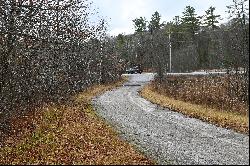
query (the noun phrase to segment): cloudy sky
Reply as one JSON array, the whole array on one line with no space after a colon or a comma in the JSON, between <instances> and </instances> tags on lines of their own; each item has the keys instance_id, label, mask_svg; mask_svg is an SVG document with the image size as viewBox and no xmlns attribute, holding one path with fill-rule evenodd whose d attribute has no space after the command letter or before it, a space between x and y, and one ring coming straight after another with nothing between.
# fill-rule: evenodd
<instances>
[{"instance_id":1,"label":"cloudy sky","mask_svg":"<svg viewBox=\"0 0 250 166\"><path fill-rule=\"evenodd\" d=\"M181 15L185 7L189 5L195 7L197 15L204 15L206 10L211 6L217 7L215 13L220 15L225 19L220 22L225 22L228 17L227 10L226 6L232 4L232 0L93 0L93 5L106 20L108 20L109 24L108 30L110 35L116 35L122 33L128 34L134 32L134 28L132 20L141 16L146 17L149 21L152 15L156 10L160 13L162 17L162 21L170 21L177 15Z\"/></svg>"}]
</instances>

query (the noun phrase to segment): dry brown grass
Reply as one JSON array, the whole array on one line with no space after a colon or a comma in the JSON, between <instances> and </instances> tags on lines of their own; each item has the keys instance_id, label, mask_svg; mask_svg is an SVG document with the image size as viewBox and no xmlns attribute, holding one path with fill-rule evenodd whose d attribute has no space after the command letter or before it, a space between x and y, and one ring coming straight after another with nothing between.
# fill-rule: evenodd
<instances>
[{"instance_id":1,"label":"dry brown grass","mask_svg":"<svg viewBox=\"0 0 250 166\"><path fill-rule=\"evenodd\" d=\"M141 164L139 165L153 164L154 162L148 159L140 153L135 150L130 144L120 139L114 130L102 120L96 116L90 102L93 97L105 91L113 88L121 84L121 82L115 84L109 85L94 86L83 92L72 97L72 99L65 104L52 104L44 106L42 110L38 110L22 119L17 119L13 125L18 129L19 127L22 132L14 132L13 136L8 138L5 142L5 146L0 149L0 164L89 164L107 165L112 164Z\"/></svg>"},{"instance_id":2,"label":"dry brown grass","mask_svg":"<svg viewBox=\"0 0 250 166\"><path fill-rule=\"evenodd\" d=\"M140 92L142 96L152 102L171 109L178 112L182 113L187 116L199 119L225 128L229 128L239 132L246 133L250 132L249 131L248 124L249 120L248 116L243 114L239 114L238 112L232 112L219 110L215 108L210 108L205 105L200 105L175 99L166 95L161 94L154 89L153 85L148 85Z\"/></svg>"},{"instance_id":3,"label":"dry brown grass","mask_svg":"<svg viewBox=\"0 0 250 166\"><path fill-rule=\"evenodd\" d=\"M240 114L248 114L248 105L247 100L246 89L247 85L244 78L240 75L228 75L224 76L168 76L164 78L162 82L156 81L152 84L155 90L161 94L168 96L175 99L190 102L196 104L200 104L205 105L208 107L214 108L222 110L226 110L232 112L236 112Z\"/></svg>"}]
</instances>

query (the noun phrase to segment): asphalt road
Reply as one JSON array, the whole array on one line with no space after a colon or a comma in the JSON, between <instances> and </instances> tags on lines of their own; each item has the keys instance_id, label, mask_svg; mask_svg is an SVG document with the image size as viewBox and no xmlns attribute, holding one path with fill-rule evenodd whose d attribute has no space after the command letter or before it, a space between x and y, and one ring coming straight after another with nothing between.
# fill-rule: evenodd
<instances>
[{"instance_id":1,"label":"asphalt road","mask_svg":"<svg viewBox=\"0 0 250 166\"><path fill-rule=\"evenodd\" d=\"M119 131L121 137L133 144L146 155L156 160L160 164L177 164L188 165L192 164L207 165L213 164L226 165L249 165L249 136L209 124L193 118L189 118L181 114L165 109L153 104L139 96L138 91L147 83L153 79L153 74L147 73L149 74L142 74L128 75L130 80L121 87L111 91L109 91L100 96L96 97L93 101L95 107L98 114L107 121Z\"/></svg>"}]
</instances>

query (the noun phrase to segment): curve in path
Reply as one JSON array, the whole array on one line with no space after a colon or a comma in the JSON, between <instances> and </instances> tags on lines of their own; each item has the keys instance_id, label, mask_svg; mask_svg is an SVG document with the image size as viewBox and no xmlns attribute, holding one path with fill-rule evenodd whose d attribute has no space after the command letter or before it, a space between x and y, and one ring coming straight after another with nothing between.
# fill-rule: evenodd
<instances>
[{"instance_id":1,"label":"curve in path","mask_svg":"<svg viewBox=\"0 0 250 166\"><path fill-rule=\"evenodd\" d=\"M197 119L187 117L182 114L166 109L160 107L140 97L138 92L142 87L144 85L153 79L154 74L147 73L147 74L128 75L130 80L121 87L111 91L109 91L100 96L96 97L93 101L95 107L98 114L109 122L120 131L121 136L133 144L145 153L145 154L154 159L160 164L224 164L222 165L235 164L249 164L249 136L212 125Z\"/></svg>"}]
</instances>

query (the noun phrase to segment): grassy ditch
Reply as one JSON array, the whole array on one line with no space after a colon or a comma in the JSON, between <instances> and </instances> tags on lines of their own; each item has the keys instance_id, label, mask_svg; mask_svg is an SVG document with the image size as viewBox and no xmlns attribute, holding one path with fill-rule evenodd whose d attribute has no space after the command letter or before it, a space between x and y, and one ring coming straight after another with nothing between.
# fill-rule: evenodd
<instances>
[{"instance_id":1,"label":"grassy ditch","mask_svg":"<svg viewBox=\"0 0 250 166\"><path fill-rule=\"evenodd\" d=\"M125 80L112 84L94 86L81 93L74 95L66 104L54 104L52 103L20 119L15 119L13 122L13 126L14 130L11 136L6 140L4 145L0 150L0 164L85 164L90 165L129 164L138 164L142 165L153 164L153 161L148 159L138 152L128 143L120 139L115 131L101 119L96 116L91 104L91 100L94 96L121 85Z\"/></svg>"},{"instance_id":2,"label":"grassy ditch","mask_svg":"<svg viewBox=\"0 0 250 166\"><path fill-rule=\"evenodd\" d=\"M155 81L148 85L140 92L142 96L152 102L160 105L164 107L170 108L176 111L184 114L190 117L196 118L222 127L232 129L238 132L249 134L249 126L248 107L246 103L238 98L230 98L226 92L227 83L225 78L210 78L206 77L202 78L193 77L193 78L178 77L174 76L174 77L167 78L161 83ZM208 83L209 79L211 83ZM222 80L223 84L220 84Z\"/></svg>"}]
</instances>

